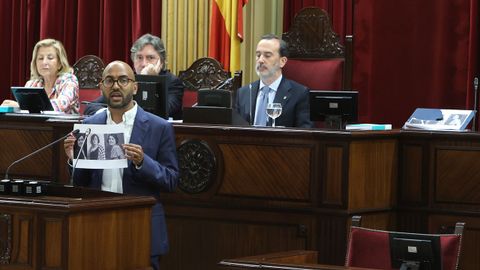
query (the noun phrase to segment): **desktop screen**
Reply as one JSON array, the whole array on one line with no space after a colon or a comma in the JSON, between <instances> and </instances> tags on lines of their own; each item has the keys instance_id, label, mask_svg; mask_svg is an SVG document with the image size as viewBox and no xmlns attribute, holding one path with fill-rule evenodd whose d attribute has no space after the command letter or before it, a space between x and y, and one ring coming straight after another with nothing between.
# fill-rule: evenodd
<instances>
[{"instance_id":1,"label":"desktop screen","mask_svg":"<svg viewBox=\"0 0 480 270\"><path fill-rule=\"evenodd\" d=\"M420 269L418 270L442 269L441 251L440 242L440 236L436 235L431 235L411 233L392 233L390 235L390 248L392 268L398 268L403 269L402 267L410 267L405 269Z\"/></svg>"},{"instance_id":2,"label":"desktop screen","mask_svg":"<svg viewBox=\"0 0 480 270\"><path fill-rule=\"evenodd\" d=\"M343 91L339 90L335 91L325 90L310 90L310 119L313 121L326 121L327 127L343 129L346 123L353 123L357 121L358 95L358 91Z\"/></svg>"},{"instance_id":3,"label":"desktop screen","mask_svg":"<svg viewBox=\"0 0 480 270\"><path fill-rule=\"evenodd\" d=\"M138 85L138 89L136 95L134 95L134 99L140 107L147 111L159 116L165 119L168 119L168 76L164 75L141 75L137 74L135 77Z\"/></svg>"}]
</instances>

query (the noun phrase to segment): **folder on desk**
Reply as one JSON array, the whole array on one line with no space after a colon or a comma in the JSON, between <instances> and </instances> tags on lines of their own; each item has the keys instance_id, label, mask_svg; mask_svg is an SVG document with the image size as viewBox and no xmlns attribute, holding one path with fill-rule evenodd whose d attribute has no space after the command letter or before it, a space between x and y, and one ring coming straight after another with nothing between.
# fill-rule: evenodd
<instances>
[{"instance_id":1,"label":"folder on desk","mask_svg":"<svg viewBox=\"0 0 480 270\"><path fill-rule=\"evenodd\" d=\"M421 108L417 108L414 112L405 123L403 127L404 129L412 128L416 129L437 130L448 130L452 131L456 130L458 131L465 130L468 125L472 119L474 115L474 111L470 110L443 109Z\"/></svg>"}]
</instances>

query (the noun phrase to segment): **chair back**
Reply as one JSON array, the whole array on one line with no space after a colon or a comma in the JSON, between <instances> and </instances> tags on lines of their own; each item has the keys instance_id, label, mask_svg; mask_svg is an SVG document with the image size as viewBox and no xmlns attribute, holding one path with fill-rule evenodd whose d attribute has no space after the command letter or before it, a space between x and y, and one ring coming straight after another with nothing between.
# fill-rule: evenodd
<instances>
[{"instance_id":1,"label":"chair back","mask_svg":"<svg viewBox=\"0 0 480 270\"><path fill-rule=\"evenodd\" d=\"M73 66L74 72L79 82L79 91L80 111L81 115L85 109L85 104L82 104L82 102L87 101L93 101L102 94L100 89L99 84L102 78L102 74L105 66L102 60L98 57L94 55L87 55L80 58Z\"/></svg>"},{"instance_id":2,"label":"chair back","mask_svg":"<svg viewBox=\"0 0 480 270\"><path fill-rule=\"evenodd\" d=\"M228 90L232 92L232 98L234 98L236 90L241 87L242 79L242 71L235 71L233 79L229 71L224 70L220 62L213 58L207 57L197 59L187 70L179 71L179 77L184 84L185 88L183 99L183 107L191 107L197 103L197 91L201 89L217 89ZM232 80L226 81L231 78Z\"/></svg>"},{"instance_id":3,"label":"chair back","mask_svg":"<svg viewBox=\"0 0 480 270\"><path fill-rule=\"evenodd\" d=\"M360 227L361 216L354 216L352 219L352 225L350 229L350 233L348 242L345 266L350 267L358 267L380 269L392 269L392 261L390 252L391 248L391 235L398 234L407 234L398 232L369 229ZM413 238L420 236L439 236L440 240L440 251L442 270L451 270L458 269L458 265L461 246L461 241L465 223L459 222L456 224L455 231L451 234L428 234L407 233Z\"/></svg>"},{"instance_id":4,"label":"chair back","mask_svg":"<svg viewBox=\"0 0 480 270\"><path fill-rule=\"evenodd\" d=\"M308 7L302 9L297 13L289 30L282 35L282 39L288 43L289 55L288 60L282 71L285 76L306 86L311 89L328 90L334 90L351 89L352 85L353 55L353 36L345 36L345 46L340 43L339 35L333 31L328 13L324 10L316 7Z\"/></svg>"}]
</instances>

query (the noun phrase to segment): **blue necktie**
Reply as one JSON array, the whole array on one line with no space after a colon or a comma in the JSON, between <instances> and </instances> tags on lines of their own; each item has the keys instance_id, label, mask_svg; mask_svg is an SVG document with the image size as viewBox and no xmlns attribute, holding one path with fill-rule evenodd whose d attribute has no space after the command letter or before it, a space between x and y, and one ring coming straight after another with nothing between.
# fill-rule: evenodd
<instances>
[{"instance_id":1,"label":"blue necktie","mask_svg":"<svg viewBox=\"0 0 480 270\"><path fill-rule=\"evenodd\" d=\"M267 118L266 109L268 101L268 95L270 91L270 89L268 86L264 86L261 91L262 96L257 105L256 114L256 120L254 124L258 126L266 126L267 122Z\"/></svg>"}]
</instances>

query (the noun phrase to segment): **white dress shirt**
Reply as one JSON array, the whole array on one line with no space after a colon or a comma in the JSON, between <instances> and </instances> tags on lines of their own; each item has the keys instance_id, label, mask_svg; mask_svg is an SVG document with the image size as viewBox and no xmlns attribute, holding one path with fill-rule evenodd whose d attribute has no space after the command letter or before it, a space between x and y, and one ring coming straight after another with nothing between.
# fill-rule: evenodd
<instances>
[{"instance_id":1,"label":"white dress shirt","mask_svg":"<svg viewBox=\"0 0 480 270\"><path fill-rule=\"evenodd\" d=\"M103 169L102 184L101 190L119 193L123 193L123 184L122 186L123 172L124 168L118 168L114 169ZM136 103L135 103L134 107L128 111L123 114L122 118L122 122L117 124L112 120L110 111L107 108L107 118L106 125L122 125L125 129L125 143L129 143L131 136L133 128L134 122L138 107Z\"/></svg>"}]
</instances>

